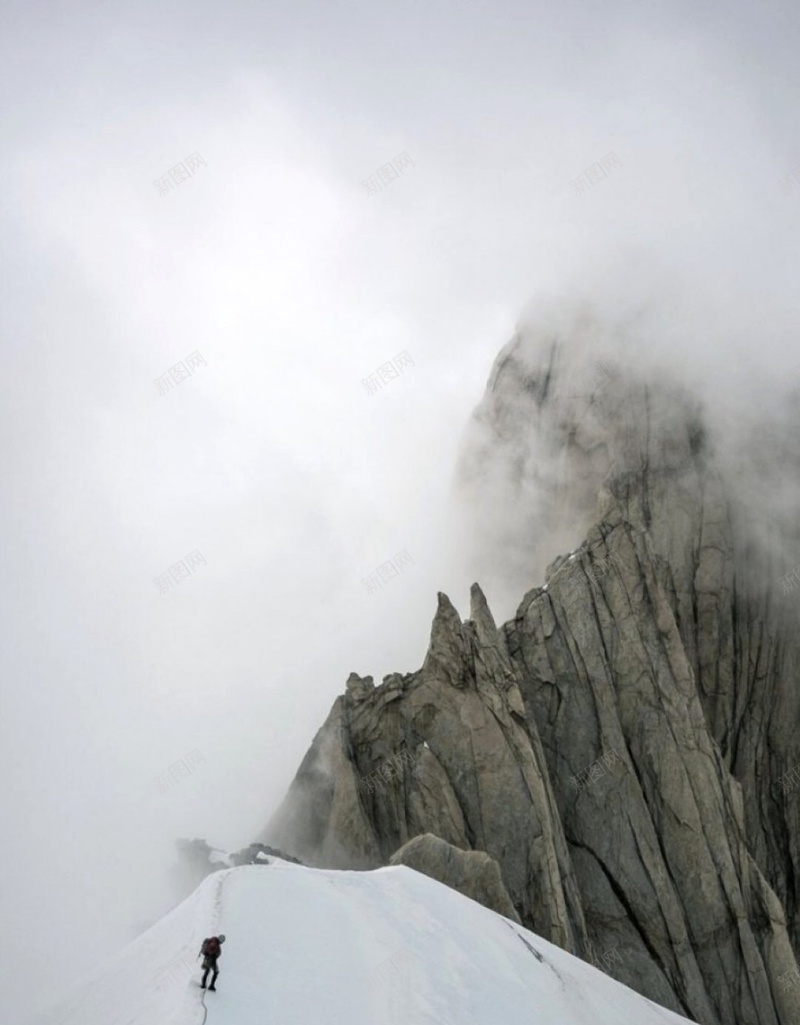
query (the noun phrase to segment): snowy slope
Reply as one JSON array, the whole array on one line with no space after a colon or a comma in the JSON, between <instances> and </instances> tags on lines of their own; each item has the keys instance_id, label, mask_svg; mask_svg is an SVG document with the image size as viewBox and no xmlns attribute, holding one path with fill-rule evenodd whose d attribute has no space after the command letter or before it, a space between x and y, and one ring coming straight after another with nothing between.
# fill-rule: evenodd
<instances>
[{"instance_id":1,"label":"snowy slope","mask_svg":"<svg viewBox=\"0 0 800 1025\"><path fill-rule=\"evenodd\" d=\"M35 1020L36 1025L202 1025L207 1010L207 1025L495 1025L676 1025L687 1020L661 1008L578 959L450 889L403 866L365 872L318 871L276 860L269 866L251 866L219 871L207 879L189 899L96 971L60 1007ZM216 994L200 990L198 953L203 937L220 932L226 933Z\"/></svg>"}]
</instances>

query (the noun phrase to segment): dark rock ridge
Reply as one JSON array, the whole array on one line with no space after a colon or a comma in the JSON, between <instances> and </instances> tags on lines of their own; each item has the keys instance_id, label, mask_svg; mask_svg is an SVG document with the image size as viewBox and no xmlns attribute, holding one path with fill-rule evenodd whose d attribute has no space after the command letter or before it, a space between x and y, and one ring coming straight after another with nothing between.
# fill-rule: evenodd
<instances>
[{"instance_id":1,"label":"dark rock ridge","mask_svg":"<svg viewBox=\"0 0 800 1025\"><path fill-rule=\"evenodd\" d=\"M542 344L520 334L500 355L471 432L462 466L465 489L518 489L524 507L526 481L536 479L538 502L529 530L568 513L586 540L550 566L543 585L527 592L512 620L498 629L479 586L473 584L467 622L440 593L427 656L417 673L387 676L380 686L353 673L308 752L265 837L317 866L368 868L387 864L413 838L430 833L460 850L484 852L500 866L502 882L523 925L587 960L615 950L613 975L656 1002L706 1025L791 1025L800 1013L797 965L800 804L781 779L800 761L797 603L777 593L781 547L766 544L722 475L697 405L679 390L608 371L581 394L559 340ZM560 473L548 476L547 457L561 452Z\"/></svg>"},{"instance_id":2,"label":"dark rock ridge","mask_svg":"<svg viewBox=\"0 0 800 1025\"><path fill-rule=\"evenodd\" d=\"M296 864L303 865L300 860L277 849L261 843L252 843L247 847L230 855L230 861L233 866L238 866L258 864L270 864L269 858L274 858Z\"/></svg>"},{"instance_id":3,"label":"dark rock ridge","mask_svg":"<svg viewBox=\"0 0 800 1025\"><path fill-rule=\"evenodd\" d=\"M255 864L270 865L272 859L279 859L296 864L303 865L300 860L280 850L262 843L255 842L237 852L230 852L210 846L207 841L201 838L190 839L182 838L175 843L180 857L179 865L173 871L177 889L182 899L190 893L209 875L224 868Z\"/></svg>"}]
</instances>

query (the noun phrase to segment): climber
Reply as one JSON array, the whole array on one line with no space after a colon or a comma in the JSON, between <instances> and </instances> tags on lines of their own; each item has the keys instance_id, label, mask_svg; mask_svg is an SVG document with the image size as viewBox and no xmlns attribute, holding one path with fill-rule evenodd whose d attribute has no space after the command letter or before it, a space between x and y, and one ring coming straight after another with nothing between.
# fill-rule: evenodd
<instances>
[{"instance_id":1,"label":"climber","mask_svg":"<svg viewBox=\"0 0 800 1025\"><path fill-rule=\"evenodd\" d=\"M201 988L205 989L207 978L210 970L212 973L211 985L208 987L210 991L216 991L215 983L219 972L217 965L217 961L221 953L221 946L225 941L225 935L221 934L218 936L214 936L204 939L199 956L204 956L203 966L204 972L201 984Z\"/></svg>"}]
</instances>

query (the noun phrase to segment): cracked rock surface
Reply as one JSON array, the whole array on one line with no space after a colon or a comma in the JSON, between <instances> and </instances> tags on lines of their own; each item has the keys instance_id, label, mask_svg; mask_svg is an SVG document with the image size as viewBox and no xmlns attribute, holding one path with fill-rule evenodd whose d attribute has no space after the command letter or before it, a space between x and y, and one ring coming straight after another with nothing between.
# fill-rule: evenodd
<instances>
[{"instance_id":1,"label":"cracked rock surface","mask_svg":"<svg viewBox=\"0 0 800 1025\"><path fill-rule=\"evenodd\" d=\"M464 622L447 597L439 593L427 656L417 673L388 676L380 686L352 673L267 830L269 842L294 850L309 865L370 868L415 857L439 867L428 873L461 889L468 871L443 868L459 852L483 852L499 876L479 900L494 907L505 892L521 924L587 960L614 951L606 971L652 1000L705 1025L791 1025L800 1015L798 872L800 865L800 802L780 781L800 760L800 660L796 607L775 593L781 560L753 538L747 511L737 504L714 457L696 405L678 390L608 373L600 391L576 394L557 343L538 346L519 336L500 354L473 426L464 469L471 489L506 488L496 467L509 465L523 482L530 467L541 487L530 529L567 510L585 538L573 555L554 559L542 585L526 592L513 618L498 629L479 585L472 585L470 617ZM546 480L543 453L563 452L561 477Z\"/></svg>"}]
</instances>

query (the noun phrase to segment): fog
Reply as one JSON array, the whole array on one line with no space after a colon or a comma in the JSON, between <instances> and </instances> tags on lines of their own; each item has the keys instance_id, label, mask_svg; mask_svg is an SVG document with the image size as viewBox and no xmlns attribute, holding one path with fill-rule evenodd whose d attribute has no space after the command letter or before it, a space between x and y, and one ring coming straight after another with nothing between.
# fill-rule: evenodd
<instances>
[{"instance_id":1,"label":"fog","mask_svg":"<svg viewBox=\"0 0 800 1025\"><path fill-rule=\"evenodd\" d=\"M483 393L495 357L523 320L580 295L610 323L647 314L625 359L690 381L719 422L747 438L750 424L776 413L800 377L796 291L800 186L787 178L800 164L798 13L792 5L575 5L269 5L233 4L5 5L0 46L4 113L2 140L2 566L0 770L3 774L0 1021L20 1021L165 912L177 898L169 879L177 837L200 837L232 850L255 839L284 794L306 749L351 670L376 677L420 667L440 589L465 616L478 556L457 541L465 512L453 498L453 477L467 422ZM498 620L514 610L499 582L486 594ZM610 155L604 176L569 184ZM370 576L403 552L391 579ZM155 582L183 560L169 586Z\"/></svg>"}]
</instances>

